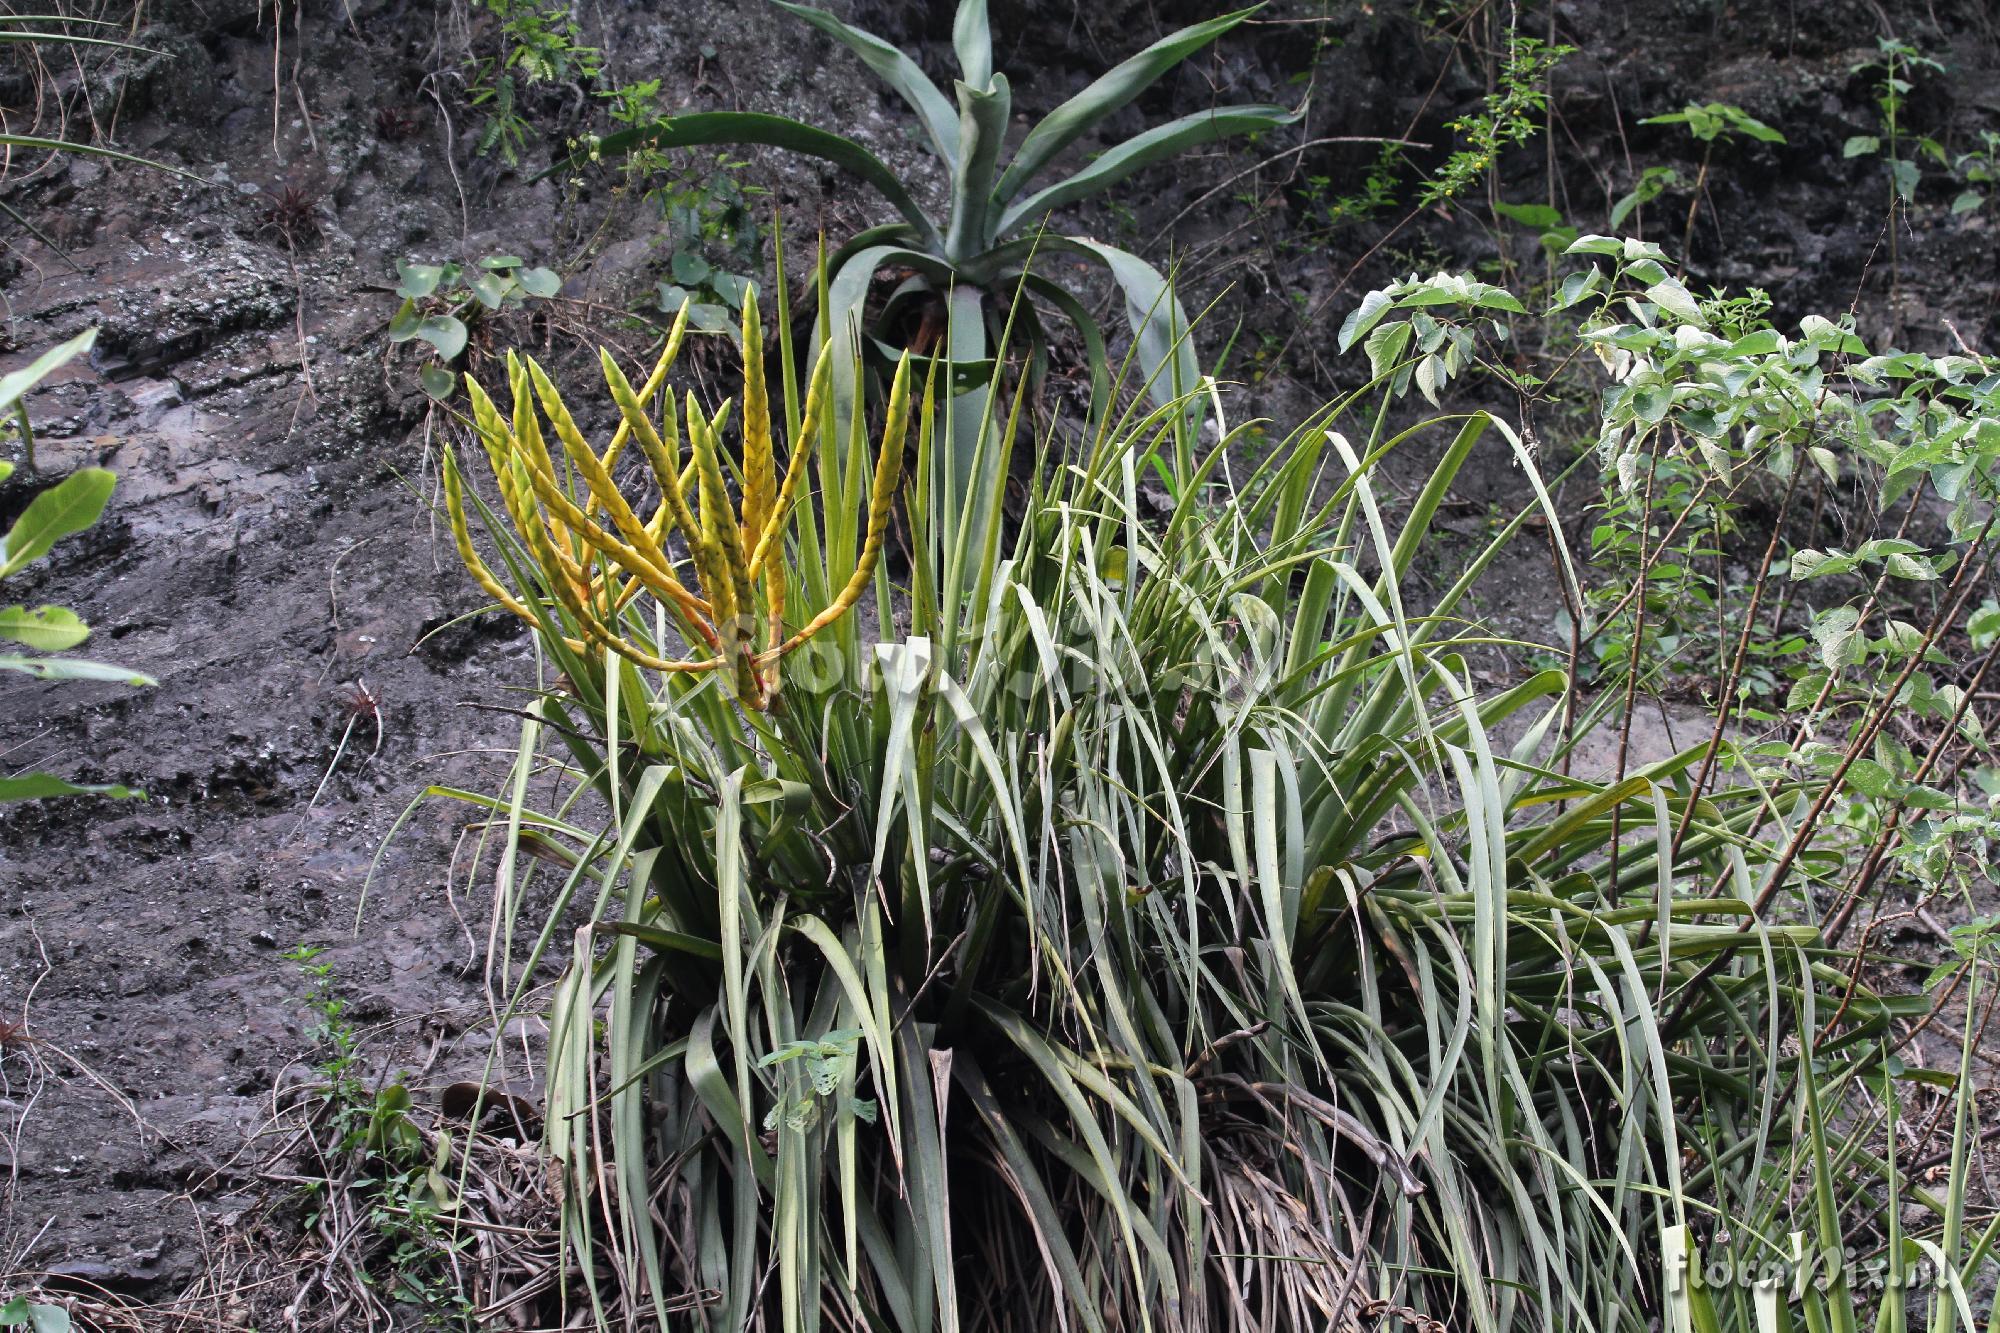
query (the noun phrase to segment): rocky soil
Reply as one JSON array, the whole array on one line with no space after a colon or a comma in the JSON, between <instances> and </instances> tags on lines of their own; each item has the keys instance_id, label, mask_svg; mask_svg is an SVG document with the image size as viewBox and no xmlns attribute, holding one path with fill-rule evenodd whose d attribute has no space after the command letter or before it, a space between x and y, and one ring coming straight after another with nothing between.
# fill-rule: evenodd
<instances>
[{"instance_id":1,"label":"rocky soil","mask_svg":"<svg viewBox=\"0 0 2000 1333\"><path fill-rule=\"evenodd\" d=\"M662 274L657 222L610 178L529 181L590 110L585 89L540 93L527 110L542 133L518 168L476 151L480 112L465 105L464 61L493 40L458 4L379 0L271 9L248 0L159 0L144 7L139 38L158 53L51 79L131 150L180 166L201 182L72 157L11 180L6 195L63 253L5 224L8 366L91 325L99 347L32 398L41 470L0 488L0 522L73 467L103 464L121 477L107 520L8 589L8 599L74 605L97 629L93 654L152 672L157 688L0 683L0 751L5 764L145 787L143 802L43 802L0 812L0 1018L10 1023L0 1062L0 1274L57 1274L142 1299L169 1299L195 1280L273 1193L272 1091L312 1058L295 945L322 945L373 1067L413 1069L419 1098L483 1065L491 1034L482 972L491 886L467 866L464 807L423 803L391 841L390 828L428 783L491 790L512 759L514 691L535 679L531 645L508 621L462 617L479 604L428 509L440 419L417 388L414 357L387 347L395 262L516 253L565 275L559 316L494 329L563 359L598 338L644 343L643 309ZM1781 319L1856 307L1872 335L1941 347L1947 322L1976 347L2000 346L2000 205L1970 216L1918 209L1889 270L1879 175L1839 150L1873 125L1866 61L1886 23L1946 66L1920 78L1908 115L1965 148L1975 130L2000 128L2000 39L1981 0L1728 4L1715 0L1564 1L1554 35L1579 48L1557 76L1552 182L1538 141L1508 160L1508 186L1596 231L1641 164L1695 165L1684 139L1637 121L1693 100L1730 100L1785 131L1790 142L1719 154L1691 238L1695 278L1767 289ZM1332 332L1359 293L1403 271L1533 253L1533 234L1499 235L1442 208L1392 230L1401 209L1324 234L1311 224L1316 175L1352 191L1374 147L1327 143L1268 162L1299 139L1201 151L1063 224L1182 263L1196 305L1220 294L1212 328L1234 328L1244 408L1285 418L1338 384ZM1111 134L1208 102L1313 98L1303 139L1389 134L1435 144L1485 90L1477 75L1507 7L1489 3L1456 29L1418 23L1407 4L1285 1L1117 119ZM619 79L659 77L665 105L776 110L844 129L904 169L923 170L900 113L852 58L756 0L593 5L584 24ZM1025 108L1045 110L1150 36L1216 8L1199 2L993 0L1002 58ZM874 217L874 203L849 183L799 160L755 152L739 176L801 236L842 235ZM831 6L944 66L949 9L912 0L835 0ZM1486 604L1505 629L1545 629L1553 610L1541 570L1523 569ZM1500 458L1471 471L1446 520L1472 522L1517 486ZM1686 197L1649 211L1654 237L1678 243ZM254 1243L283 1243L267 1218Z\"/></svg>"}]
</instances>

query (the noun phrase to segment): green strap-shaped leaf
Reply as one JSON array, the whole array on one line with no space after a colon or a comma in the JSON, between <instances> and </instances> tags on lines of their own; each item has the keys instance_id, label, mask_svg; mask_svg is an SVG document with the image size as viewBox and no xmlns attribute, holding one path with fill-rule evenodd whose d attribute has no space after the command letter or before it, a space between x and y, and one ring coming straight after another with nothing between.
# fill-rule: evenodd
<instances>
[{"instance_id":1,"label":"green strap-shaped leaf","mask_svg":"<svg viewBox=\"0 0 2000 1333\"><path fill-rule=\"evenodd\" d=\"M1303 113L1267 103L1217 108L1177 118L1130 138L1097 157L1089 166L1009 207L999 217L990 238L1005 237L1029 220L1078 200L1099 193L1117 181L1157 161L1214 140L1272 129L1296 122ZM998 192L1003 199L1009 197L1004 177Z\"/></svg>"},{"instance_id":2,"label":"green strap-shaped leaf","mask_svg":"<svg viewBox=\"0 0 2000 1333\"><path fill-rule=\"evenodd\" d=\"M151 686L158 683L152 677L122 667L88 660L70 659L28 658L15 655L0 655L0 671L22 672L43 680L90 680L116 682L134 686Z\"/></svg>"},{"instance_id":3,"label":"green strap-shaped leaf","mask_svg":"<svg viewBox=\"0 0 2000 1333\"><path fill-rule=\"evenodd\" d=\"M1029 133L1000 182L996 193L1003 202L1015 196L1062 150L1114 112L1125 106L1165 73L1248 18L1262 6L1253 6L1181 29L1117 65L1045 117Z\"/></svg>"},{"instance_id":4,"label":"green strap-shaped leaf","mask_svg":"<svg viewBox=\"0 0 2000 1333\"><path fill-rule=\"evenodd\" d=\"M62 607L44 606L32 609L17 605L0 609L0 639L9 639L37 651L52 652L67 650L84 641L89 636L89 628L74 612Z\"/></svg>"},{"instance_id":5,"label":"green strap-shaped leaf","mask_svg":"<svg viewBox=\"0 0 2000 1333\"><path fill-rule=\"evenodd\" d=\"M145 791L115 784L103 785L87 785L75 784L46 773L31 773L0 778L0 803L68 796L96 795L117 798L145 798Z\"/></svg>"},{"instance_id":6,"label":"green strap-shaped leaf","mask_svg":"<svg viewBox=\"0 0 2000 1333\"><path fill-rule=\"evenodd\" d=\"M779 7L811 24L848 47L915 110L924 126L935 154L949 167L954 164L959 152L957 117L950 102L909 56L877 35L852 26L821 9L787 0L773 0Z\"/></svg>"},{"instance_id":7,"label":"green strap-shaped leaf","mask_svg":"<svg viewBox=\"0 0 2000 1333\"><path fill-rule=\"evenodd\" d=\"M941 244L935 226L893 172L872 153L856 141L782 116L745 112L706 112L675 116L655 124L621 131L601 138L534 179L539 180L558 173L575 170L597 159L619 157L645 147L672 148L724 144L759 144L804 153L836 165L873 187L915 228L924 245Z\"/></svg>"},{"instance_id":8,"label":"green strap-shaped leaf","mask_svg":"<svg viewBox=\"0 0 2000 1333\"><path fill-rule=\"evenodd\" d=\"M147 159L90 144L18 134L0 134L0 146L70 153L116 160L167 172L205 185L212 184L200 176L155 160Z\"/></svg>"},{"instance_id":9,"label":"green strap-shaped leaf","mask_svg":"<svg viewBox=\"0 0 2000 1333\"><path fill-rule=\"evenodd\" d=\"M92 347L98 332L92 328L46 352L25 368L11 373L0 379L0 416L10 412L22 395L56 369Z\"/></svg>"},{"instance_id":10,"label":"green strap-shaped leaf","mask_svg":"<svg viewBox=\"0 0 2000 1333\"><path fill-rule=\"evenodd\" d=\"M596 928L599 932L629 937L657 952L687 954L712 960L720 960L721 948L713 941L689 934L642 922L608 921L599 924Z\"/></svg>"},{"instance_id":11,"label":"green strap-shaped leaf","mask_svg":"<svg viewBox=\"0 0 2000 1333\"><path fill-rule=\"evenodd\" d=\"M86 467L36 496L0 544L0 578L6 577L46 554L59 539L86 529L99 518L115 486L115 475L106 469Z\"/></svg>"}]
</instances>

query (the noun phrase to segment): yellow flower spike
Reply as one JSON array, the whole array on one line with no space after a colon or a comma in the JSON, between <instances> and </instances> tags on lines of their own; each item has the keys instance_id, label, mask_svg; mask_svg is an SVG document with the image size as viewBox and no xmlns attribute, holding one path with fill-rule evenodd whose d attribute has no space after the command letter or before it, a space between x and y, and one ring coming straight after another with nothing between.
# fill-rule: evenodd
<instances>
[{"instance_id":1,"label":"yellow flower spike","mask_svg":"<svg viewBox=\"0 0 2000 1333\"><path fill-rule=\"evenodd\" d=\"M670 368L677 360L687 330L689 315L695 302L685 300L672 325L664 349L636 398L641 403L649 402L660 392ZM632 434L630 422L621 422L604 454L602 461L607 470L613 466ZM669 399L666 416L672 417L672 405ZM602 349L605 356L609 356L608 349Z\"/></svg>"},{"instance_id":2,"label":"yellow flower spike","mask_svg":"<svg viewBox=\"0 0 2000 1333\"><path fill-rule=\"evenodd\" d=\"M821 398L830 385L831 357L822 356L816 366L807 396L800 437L793 445L785 476L770 513L749 560L749 573L753 580L762 574L771 551L781 546L784 525L807 471L807 464L817 440Z\"/></svg>"},{"instance_id":3,"label":"yellow flower spike","mask_svg":"<svg viewBox=\"0 0 2000 1333\"><path fill-rule=\"evenodd\" d=\"M744 367L742 507L740 541L746 551L755 547L762 537L774 505L777 482L769 400L764 371L763 339L754 286L745 290L741 330Z\"/></svg>"},{"instance_id":4,"label":"yellow flower spike","mask_svg":"<svg viewBox=\"0 0 2000 1333\"><path fill-rule=\"evenodd\" d=\"M644 541L628 545L610 534L579 508L557 481L532 414L532 399L521 397L530 391L530 371L511 358L517 406L515 420L531 432L525 447L518 431L509 433L487 395L468 377L476 428L487 446L511 517L519 530L538 522L547 523L556 546L567 549L573 533L642 579L648 587L692 616L707 615L707 606L674 578L670 560L627 509L631 529L641 533ZM609 478L599 471L599 477L609 489ZM546 512L538 513L529 496Z\"/></svg>"},{"instance_id":5,"label":"yellow flower spike","mask_svg":"<svg viewBox=\"0 0 2000 1333\"><path fill-rule=\"evenodd\" d=\"M552 477L516 454L515 461L524 479L549 515L548 526L559 547L567 531L581 538L586 544L641 581L658 596L679 608L712 647L715 643L704 620L712 614L709 605L686 588L672 574L663 551L656 558L620 541L570 501Z\"/></svg>"},{"instance_id":6,"label":"yellow flower spike","mask_svg":"<svg viewBox=\"0 0 2000 1333\"><path fill-rule=\"evenodd\" d=\"M781 684L780 665L775 656L766 657L776 652L784 637L783 629L787 592L784 563L781 559L770 562L766 578L767 625L764 653L758 655L756 661L763 665L762 688L767 697L775 696Z\"/></svg>"},{"instance_id":7,"label":"yellow flower spike","mask_svg":"<svg viewBox=\"0 0 2000 1333\"><path fill-rule=\"evenodd\" d=\"M532 502L517 489L510 461L515 447L511 430L488 395L468 374L465 378L472 406L475 432L485 450L495 475L505 509L517 527L534 520Z\"/></svg>"},{"instance_id":8,"label":"yellow flower spike","mask_svg":"<svg viewBox=\"0 0 2000 1333\"><path fill-rule=\"evenodd\" d=\"M898 364L884 426L884 435L872 478L868 522L863 547L849 583L827 608L783 643L761 655L760 660L769 662L792 652L849 611L856 604L874 573L885 539L894 496L900 483L903 450L909 415L910 354L906 352Z\"/></svg>"},{"instance_id":9,"label":"yellow flower spike","mask_svg":"<svg viewBox=\"0 0 2000 1333\"><path fill-rule=\"evenodd\" d=\"M453 451L447 449L444 454L443 477L449 521L457 551L477 582L503 608L532 626L539 628L540 623L530 609L507 591L478 555L472 541L463 500L462 481ZM571 651L581 653L589 648L585 642L565 637L563 641Z\"/></svg>"},{"instance_id":10,"label":"yellow flower spike","mask_svg":"<svg viewBox=\"0 0 2000 1333\"><path fill-rule=\"evenodd\" d=\"M778 660L853 608L877 570L898 485L911 408L909 358L897 370L856 569L836 600L789 639L784 636L789 576L784 562L786 527L803 491L832 379L830 357L815 364L801 428L780 480L754 305L746 312L741 505L732 503L729 463L721 448L734 403L705 415L691 395L655 420L646 409L678 351L684 318L642 389L635 389L608 351L599 357L620 421L609 448L599 455L585 438L551 379L533 359L511 354L507 366L514 407L505 415L479 386L468 381L474 427L498 476L500 490L549 604L509 592L474 549L466 516L463 479L455 456L445 462L445 486L456 548L476 581L504 608L549 634L558 626L572 652L608 651L645 669L679 673L730 670L741 706L766 709L782 683ZM683 634L710 655L675 661L650 650L630 605L642 589L679 613ZM663 494L651 518L643 520L618 488L610 465L631 442L637 444ZM688 543L695 577L684 584L685 569L667 552L667 539L677 529ZM559 464L545 431L561 445Z\"/></svg>"},{"instance_id":11,"label":"yellow flower spike","mask_svg":"<svg viewBox=\"0 0 2000 1333\"><path fill-rule=\"evenodd\" d=\"M708 588L724 653L735 661L739 695L752 707L762 707L762 681L756 669L755 599L740 535L738 516L732 513L720 462L715 424L724 419L728 405L711 421L704 421L690 394L688 404L690 441L700 481L701 516L704 533L720 553L724 586Z\"/></svg>"},{"instance_id":12,"label":"yellow flower spike","mask_svg":"<svg viewBox=\"0 0 2000 1333\"><path fill-rule=\"evenodd\" d=\"M726 578L719 550L705 535L700 520L686 502L686 481L697 478L700 470L691 466L684 478L678 462L679 438L675 413L670 409L662 420L669 437L663 441L644 415L643 406L608 353L601 357L608 386L649 463L662 494L661 511L652 524L656 542L662 540L667 516L687 540L704 591L713 598L716 587L723 586Z\"/></svg>"},{"instance_id":13,"label":"yellow flower spike","mask_svg":"<svg viewBox=\"0 0 2000 1333\"><path fill-rule=\"evenodd\" d=\"M543 436L526 367L518 353L510 350L507 356L509 387L513 405L511 436L514 454L525 462L531 470L554 478L554 465ZM567 529L559 524L551 529L559 546L568 543Z\"/></svg>"},{"instance_id":14,"label":"yellow flower spike","mask_svg":"<svg viewBox=\"0 0 2000 1333\"><path fill-rule=\"evenodd\" d=\"M582 477L594 507L605 511L629 546L617 547L621 562L642 564L666 589L665 596L687 611L697 602L672 573L672 561L627 502L595 451L583 440L559 394L542 369L531 359L528 363L529 376L573 465ZM604 545L593 536L593 544ZM574 528L577 522L566 519Z\"/></svg>"},{"instance_id":15,"label":"yellow flower spike","mask_svg":"<svg viewBox=\"0 0 2000 1333\"><path fill-rule=\"evenodd\" d=\"M466 516L462 480L453 451L447 447L443 454L442 477L449 523L458 553L476 582L504 608L522 618L532 620L530 612L499 582L478 554L472 540Z\"/></svg>"},{"instance_id":16,"label":"yellow flower spike","mask_svg":"<svg viewBox=\"0 0 2000 1333\"><path fill-rule=\"evenodd\" d=\"M751 590L736 518L732 511L718 451L718 438L712 422L705 421L689 395L689 441L699 482L700 520L705 535L719 559L717 573L721 587L708 588L719 619L746 613L751 609ZM721 602L726 599L729 604L726 613Z\"/></svg>"}]
</instances>

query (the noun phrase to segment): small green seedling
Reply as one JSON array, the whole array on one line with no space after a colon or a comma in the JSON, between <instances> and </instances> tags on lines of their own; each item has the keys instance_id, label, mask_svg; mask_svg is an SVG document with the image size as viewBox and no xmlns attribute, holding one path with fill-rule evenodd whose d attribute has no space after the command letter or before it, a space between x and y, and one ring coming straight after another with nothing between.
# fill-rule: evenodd
<instances>
[{"instance_id":1,"label":"small green seedling","mask_svg":"<svg viewBox=\"0 0 2000 1333\"><path fill-rule=\"evenodd\" d=\"M450 366L465 351L469 338L469 324L485 316L521 309L530 299L551 299L560 292L562 279L550 269L528 265L516 255L489 256L469 268L458 263L426 264L399 260L396 293L404 299L387 330L392 345L418 340L429 343L436 356L419 371L422 385L430 396L441 401L449 399L457 382Z\"/></svg>"}]
</instances>

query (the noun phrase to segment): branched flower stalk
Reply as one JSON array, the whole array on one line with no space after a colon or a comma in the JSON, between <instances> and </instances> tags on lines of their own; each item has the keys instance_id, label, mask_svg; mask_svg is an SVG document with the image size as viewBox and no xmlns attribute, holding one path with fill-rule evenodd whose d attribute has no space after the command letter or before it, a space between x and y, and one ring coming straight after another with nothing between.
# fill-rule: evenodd
<instances>
[{"instance_id":1,"label":"branched flower stalk","mask_svg":"<svg viewBox=\"0 0 2000 1333\"><path fill-rule=\"evenodd\" d=\"M607 650L641 667L668 673L701 673L727 668L743 707L764 712L778 690L778 662L851 610L875 573L900 475L910 410L908 355L897 368L876 461L860 555L842 591L823 609L787 637L782 543L818 436L833 358L819 356L782 481L779 477L757 302L751 291L743 305L744 406L741 416L741 501L733 508L720 451L732 403L706 414L689 395L678 417L669 396L657 424L645 406L659 394L684 342L688 315L684 308L644 386L635 390L608 350L600 353L603 374L622 421L602 453L586 441L555 385L535 360L508 353L511 412L506 415L472 375L466 375L474 431L487 452L506 513L553 600L582 637L562 636L572 651ZM448 450L442 476L457 551L477 581L501 606L537 628L548 628L548 601L510 589L481 558L472 540L460 467ZM672 613L692 654L671 658L618 629L622 611L643 588ZM620 452L635 442L659 494L652 517L643 519L613 477ZM688 553L684 563L668 549L676 534ZM562 451L559 459L546 440L551 433Z\"/></svg>"}]
</instances>

